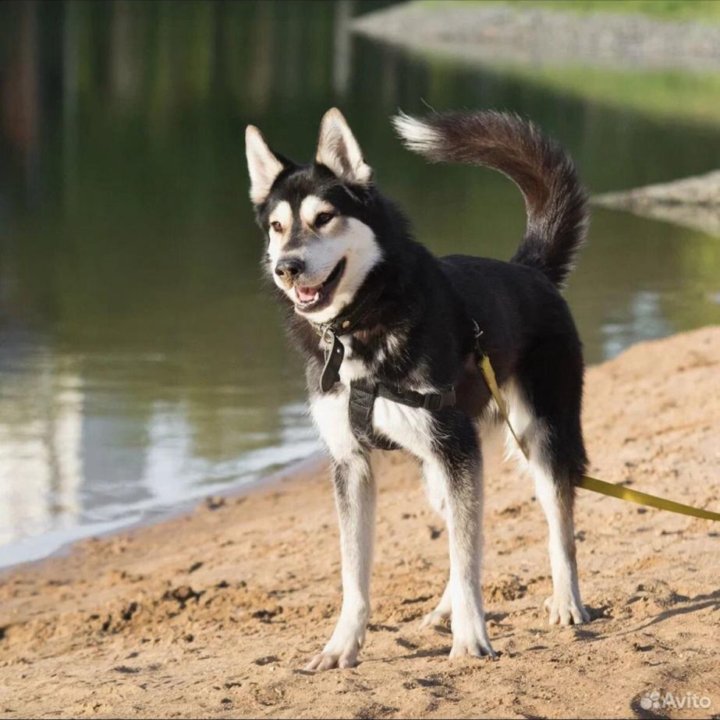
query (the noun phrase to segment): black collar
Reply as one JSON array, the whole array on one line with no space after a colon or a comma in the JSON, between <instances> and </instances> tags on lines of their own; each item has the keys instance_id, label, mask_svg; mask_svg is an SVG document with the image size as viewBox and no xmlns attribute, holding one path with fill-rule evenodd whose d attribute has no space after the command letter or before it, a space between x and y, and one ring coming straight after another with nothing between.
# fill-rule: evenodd
<instances>
[{"instance_id":1,"label":"black collar","mask_svg":"<svg viewBox=\"0 0 720 720\"><path fill-rule=\"evenodd\" d=\"M372 307L377 305L383 290L382 286L378 286L372 290L364 292L360 300L352 302L341 311L336 317L325 323L310 323L320 337L331 331L334 335L348 335L377 323L373 317Z\"/></svg>"}]
</instances>

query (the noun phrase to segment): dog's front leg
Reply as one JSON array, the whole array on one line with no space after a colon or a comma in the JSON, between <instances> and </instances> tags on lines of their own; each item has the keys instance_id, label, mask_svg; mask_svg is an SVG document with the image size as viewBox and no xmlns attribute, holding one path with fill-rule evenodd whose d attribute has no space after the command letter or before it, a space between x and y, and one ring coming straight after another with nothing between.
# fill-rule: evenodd
<instances>
[{"instance_id":1,"label":"dog's front leg","mask_svg":"<svg viewBox=\"0 0 720 720\"><path fill-rule=\"evenodd\" d=\"M443 615L450 609L453 641L450 657L466 655L496 657L487 634L484 616L480 581L482 544L482 465L480 451L472 426L468 423L467 432L459 432L460 437L448 438L433 456L424 461L424 471L428 484L443 487L446 500L446 518L448 533L450 561L450 577L444 600L450 599L449 607L441 608Z\"/></svg>"},{"instance_id":2,"label":"dog's front leg","mask_svg":"<svg viewBox=\"0 0 720 720\"><path fill-rule=\"evenodd\" d=\"M363 643L369 614L369 590L372 554L376 493L375 484L367 453L358 449L350 458L334 464L333 473L336 503L339 521L342 564L343 599L341 613L333 634L321 653L315 656L306 667L311 670L325 670L337 667L344 668L355 666L359 650Z\"/></svg>"}]
</instances>

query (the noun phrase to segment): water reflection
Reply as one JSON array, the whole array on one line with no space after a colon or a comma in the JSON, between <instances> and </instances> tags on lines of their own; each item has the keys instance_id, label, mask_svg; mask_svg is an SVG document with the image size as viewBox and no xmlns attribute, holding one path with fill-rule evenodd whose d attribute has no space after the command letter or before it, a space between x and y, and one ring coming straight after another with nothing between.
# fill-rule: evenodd
<instances>
[{"instance_id":1,"label":"water reflection","mask_svg":"<svg viewBox=\"0 0 720 720\"><path fill-rule=\"evenodd\" d=\"M516 190L501 178L471 169L430 167L398 147L386 118L397 108L488 106L510 108L533 117L570 147L594 191L611 190L709 170L720 161L720 131L715 127L663 121L600 105L494 71L413 57L350 36L347 23L352 14L384 3L292 2L195 3L143 2L4 3L0 5L0 342L0 546L0 563L41 554L82 528L104 528L233 482L247 482L318 447L304 410L302 368L286 347L277 310L264 293L257 266L262 250L246 198L243 133L246 122L259 123L272 143L293 157L310 157L321 113L336 102L345 109L384 188L400 200L417 223L418 235L436 250L510 256L522 229L522 205ZM717 242L699 233L608 211L596 212L588 249L568 291L591 362L615 353L632 342L718 320L718 305L707 300L718 292L720 253Z\"/></svg>"},{"instance_id":2,"label":"water reflection","mask_svg":"<svg viewBox=\"0 0 720 720\"><path fill-rule=\"evenodd\" d=\"M21 344L13 350L6 336L0 368L4 382L0 404L0 563L30 558L65 540L79 524L107 526L138 516L140 512L173 507L186 500L211 492L241 478L248 482L271 469L306 457L319 446L305 419L306 410L303 402L282 405L271 432L264 432L254 409L243 405L238 388L215 388L218 396L213 403L192 402L187 398L155 399L143 407L127 395L134 381L125 375L124 359L99 357L94 360L117 368L119 374L93 386L93 373L82 372L89 363L67 355L59 356L46 348ZM45 542L9 545L13 540L45 534L50 528L56 533ZM133 375L137 375L138 364L156 365L161 358L132 357ZM216 426L219 433L204 437L197 429ZM139 383L152 383L150 370ZM248 425L259 429L248 433Z\"/></svg>"},{"instance_id":3,"label":"water reflection","mask_svg":"<svg viewBox=\"0 0 720 720\"><path fill-rule=\"evenodd\" d=\"M7 335L3 339L0 363L3 379L0 402L0 546L22 535L42 533L52 522L62 526L76 519L80 509L79 491L82 483L80 446L83 420L82 380L72 366L64 362L59 363L38 348L30 355L26 344Z\"/></svg>"}]
</instances>

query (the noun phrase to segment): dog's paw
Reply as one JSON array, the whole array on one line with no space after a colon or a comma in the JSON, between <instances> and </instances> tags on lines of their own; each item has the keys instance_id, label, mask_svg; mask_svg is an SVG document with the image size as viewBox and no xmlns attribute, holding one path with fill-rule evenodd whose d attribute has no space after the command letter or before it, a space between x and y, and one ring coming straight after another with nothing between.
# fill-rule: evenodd
<instances>
[{"instance_id":1,"label":"dog's paw","mask_svg":"<svg viewBox=\"0 0 720 720\"><path fill-rule=\"evenodd\" d=\"M452 620L453 642L449 658L455 658L465 656L481 657L486 656L495 660L497 656L490 643L482 614L457 622L454 615Z\"/></svg>"},{"instance_id":2,"label":"dog's paw","mask_svg":"<svg viewBox=\"0 0 720 720\"><path fill-rule=\"evenodd\" d=\"M431 628L435 629L448 630L449 621L451 616L450 612L441 611L436 609L424 616L420 624L420 629L424 629Z\"/></svg>"},{"instance_id":3,"label":"dog's paw","mask_svg":"<svg viewBox=\"0 0 720 720\"><path fill-rule=\"evenodd\" d=\"M341 618L332 636L321 652L313 657L306 666L305 670L328 670L336 668L344 669L354 667L357 663L358 654L364 640L365 630L364 620L360 623L349 623Z\"/></svg>"},{"instance_id":4,"label":"dog's paw","mask_svg":"<svg viewBox=\"0 0 720 720\"><path fill-rule=\"evenodd\" d=\"M359 648L356 646L347 649L343 652L336 652L324 650L313 657L305 667L305 670L312 671L316 670L320 671L329 670L337 668L341 669L352 668L357 664L357 657Z\"/></svg>"},{"instance_id":5,"label":"dog's paw","mask_svg":"<svg viewBox=\"0 0 720 720\"><path fill-rule=\"evenodd\" d=\"M493 660L497 659L497 655L487 639L482 639L478 637L472 638L455 638L449 656L451 659L465 656L482 657L488 657Z\"/></svg>"},{"instance_id":6,"label":"dog's paw","mask_svg":"<svg viewBox=\"0 0 720 720\"><path fill-rule=\"evenodd\" d=\"M546 599L544 605L545 609L549 614L549 624L565 626L582 624L590 620L590 615L581 603L569 594L558 596L554 595Z\"/></svg>"}]
</instances>

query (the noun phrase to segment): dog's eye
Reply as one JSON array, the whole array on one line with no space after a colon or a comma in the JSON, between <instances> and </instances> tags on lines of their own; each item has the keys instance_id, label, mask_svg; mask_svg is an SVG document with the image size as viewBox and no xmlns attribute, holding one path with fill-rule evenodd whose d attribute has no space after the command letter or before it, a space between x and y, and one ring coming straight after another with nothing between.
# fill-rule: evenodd
<instances>
[{"instance_id":1,"label":"dog's eye","mask_svg":"<svg viewBox=\"0 0 720 720\"><path fill-rule=\"evenodd\" d=\"M316 228L320 228L328 224L335 216L333 213L327 212L321 212L315 217L314 225Z\"/></svg>"},{"instance_id":2,"label":"dog's eye","mask_svg":"<svg viewBox=\"0 0 720 720\"><path fill-rule=\"evenodd\" d=\"M278 221L272 221L270 224L271 227L275 232L280 233L282 232L283 228L282 224Z\"/></svg>"}]
</instances>

